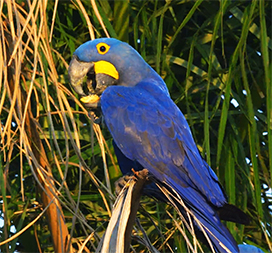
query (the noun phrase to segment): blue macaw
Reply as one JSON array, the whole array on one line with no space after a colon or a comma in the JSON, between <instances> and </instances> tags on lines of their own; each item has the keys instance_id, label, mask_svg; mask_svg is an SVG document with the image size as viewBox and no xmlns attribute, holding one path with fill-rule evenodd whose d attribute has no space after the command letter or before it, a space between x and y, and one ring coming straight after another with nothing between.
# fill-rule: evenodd
<instances>
[{"instance_id":1,"label":"blue macaw","mask_svg":"<svg viewBox=\"0 0 272 253\"><path fill-rule=\"evenodd\" d=\"M236 242L228 230L220 221L218 210L231 209L227 203L227 199L216 175L199 153L184 115L171 99L165 83L162 79L143 59L138 52L126 43L110 38L103 38L90 41L82 45L75 51L68 70L71 83L76 92L82 96L82 101L88 107L95 108L100 107L106 124L113 138L116 153L121 170L125 174L133 168L139 169L146 168L157 181L161 182L179 196L201 224L217 252L239 252ZM195 226L201 230L200 225L195 221ZM243 223L243 217L237 221ZM230 220L235 221L235 214ZM239 212L243 216L243 212L236 208Z\"/></svg>"}]
</instances>

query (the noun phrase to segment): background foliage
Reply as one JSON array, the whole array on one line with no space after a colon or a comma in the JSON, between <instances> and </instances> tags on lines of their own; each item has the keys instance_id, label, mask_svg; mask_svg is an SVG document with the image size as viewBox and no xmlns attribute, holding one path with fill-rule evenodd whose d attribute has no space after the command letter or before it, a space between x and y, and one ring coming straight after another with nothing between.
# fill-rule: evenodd
<instances>
[{"instance_id":1,"label":"background foliage","mask_svg":"<svg viewBox=\"0 0 272 253\"><path fill-rule=\"evenodd\" d=\"M236 205L250 215L252 221L250 225L244 226L231 223L227 225L237 241L257 245L265 251L272 250L271 227L272 123L272 109L271 60L272 2L259 0L245 1L210 0L182 1L109 1L105 0L41 1L34 0L24 1L0 0L0 93L0 135L0 198L1 212L0 223L0 251L53 252L56 245L53 223L47 222L45 212L51 213L48 204L55 205L59 215L57 225L62 224L62 234L66 233L76 251L94 252L111 216L111 207L114 201L114 181L121 176L111 144L111 138L105 126L93 123L94 116L84 109L69 84L67 68L75 48L92 38L110 36L127 42L138 50L143 57L164 79L174 100L186 116L199 149L220 178L231 203ZM177 225L182 223L171 207L143 197L139 217L142 227L154 246L161 252L189 252ZM148 251L136 238L144 235L140 226L134 232L133 246L136 252Z\"/></svg>"}]
</instances>

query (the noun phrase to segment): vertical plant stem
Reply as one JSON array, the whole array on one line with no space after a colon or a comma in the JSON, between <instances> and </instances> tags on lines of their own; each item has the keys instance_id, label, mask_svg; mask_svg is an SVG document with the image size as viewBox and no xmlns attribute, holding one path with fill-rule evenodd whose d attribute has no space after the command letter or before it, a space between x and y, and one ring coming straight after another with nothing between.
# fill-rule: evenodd
<instances>
[{"instance_id":1,"label":"vertical plant stem","mask_svg":"<svg viewBox=\"0 0 272 253\"><path fill-rule=\"evenodd\" d=\"M272 86L271 88L272 76L271 78L272 72L271 57L269 57L269 52L267 30L265 17L265 2L264 0L260 0L259 3L260 18L261 38L260 36L261 42L261 50L264 68L264 74L266 86L266 98L267 116L268 148L268 155L270 171L270 177L271 181L270 182L272 181L272 98ZM271 183L270 186L271 188Z\"/></svg>"}]
</instances>

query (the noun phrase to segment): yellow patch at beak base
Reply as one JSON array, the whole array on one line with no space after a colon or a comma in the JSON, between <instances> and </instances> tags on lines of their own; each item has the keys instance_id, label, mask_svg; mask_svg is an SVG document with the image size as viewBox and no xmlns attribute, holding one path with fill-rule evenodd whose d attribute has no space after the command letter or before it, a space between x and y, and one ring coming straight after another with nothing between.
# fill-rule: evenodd
<instances>
[{"instance_id":1,"label":"yellow patch at beak base","mask_svg":"<svg viewBox=\"0 0 272 253\"><path fill-rule=\"evenodd\" d=\"M100 73L108 75L118 80L119 78L119 74L114 65L109 62L105 61L97 61L99 62L94 62L94 70L96 74Z\"/></svg>"},{"instance_id":2,"label":"yellow patch at beak base","mask_svg":"<svg viewBox=\"0 0 272 253\"><path fill-rule=\"evenodd\" d=\"M100 97L96 95L87 95L89 96L82 97L80 100L81 102L86 103L95 103L99 101Z\"/></svg>"}]
</instances>

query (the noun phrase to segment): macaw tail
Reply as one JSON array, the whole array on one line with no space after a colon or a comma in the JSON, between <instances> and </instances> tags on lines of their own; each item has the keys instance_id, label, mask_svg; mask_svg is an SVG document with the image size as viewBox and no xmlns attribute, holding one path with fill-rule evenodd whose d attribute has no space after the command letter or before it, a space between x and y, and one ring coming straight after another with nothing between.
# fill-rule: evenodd
<instances>
[{"instance_id":1,"label":"macaw tail","mask_svg":"<svg viewBox=\"0 0 272 253\"><path fill-rule=\"evenodd\" d=\"M175 186L176 182L172 182L171 187L170 185L164 186L161 184L156 184L165 195L168 200L180 213L180 216L186 226L193 236L199 239L211 248L211 252L228 253L232 253L239 252L238 245L229 231L222 223L217 212L216 208L210 206L202 195L197 196L197 198L192 200L191 196L186 195L188 194L186 187L181 191L183 192L179 191L180 185ZM179 190L177 192L174 188Z\"/></svg>"},{"instance_id":2,"label":"macaw tail","mask_svg":"<svg viewBox=\"0 0 272 253\"><path fill-rule=\"evenodd\" d=\"M201 229L206 240L210 246L211 249L214 249L215 252L225 253L232 253L239 252L239 249L237 244L233 237L230 233L228 229L222 224L218 216L219 215L213 216L213 221L207 220L203 215L197 214L195 212L194 216L195 214L194 222L197 223L197 227Z\"/></svg>"}]
</instances>

